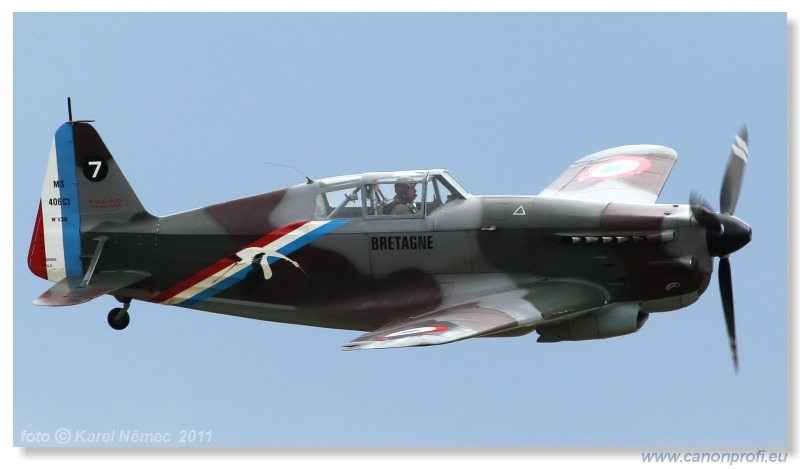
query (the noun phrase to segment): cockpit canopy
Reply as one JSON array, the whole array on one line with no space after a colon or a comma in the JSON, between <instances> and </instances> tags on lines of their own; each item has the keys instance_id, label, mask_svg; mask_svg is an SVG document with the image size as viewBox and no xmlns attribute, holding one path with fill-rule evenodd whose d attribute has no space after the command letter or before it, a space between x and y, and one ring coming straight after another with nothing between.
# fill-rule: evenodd
<instances>
[{"instance_id":1,"label":"cockpit canopy","mask_svg":"<svg viewBox=\"0 0 800 469\"><path fill-rule=\"evenodd\" d=\"M319 181L320 192L316 195L315 218L321 219L376 217L421 217L432 214L438 209L453 201L466 199L471 196L449 173L443 170L416 170L406 171L373 173L324 179ZM399 203L406 204L409 209L398 215L390 214L390 207ZM412 201L407 197L401 200L406 187L412 187L417 191ZM395 197L402 191L401 197L395 202Z\"/></svg>"}]
</instances>

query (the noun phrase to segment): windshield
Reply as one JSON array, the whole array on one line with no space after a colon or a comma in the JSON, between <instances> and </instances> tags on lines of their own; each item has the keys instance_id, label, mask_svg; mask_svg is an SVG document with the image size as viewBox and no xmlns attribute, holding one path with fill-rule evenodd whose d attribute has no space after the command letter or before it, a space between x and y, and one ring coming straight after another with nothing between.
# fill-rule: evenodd
<instances>
[{"instance_id":1,"label":"windshield","mask_svg":"<svg viewBox=\"0 0 800 469\"><path fill-rule=\"evenodd\" d=\"M461 198L468 198L471 194L457 181L447 172L443 170L441 177L445 180L447 185L456 193L460 194Z\"/></svg>"}]
</instances>

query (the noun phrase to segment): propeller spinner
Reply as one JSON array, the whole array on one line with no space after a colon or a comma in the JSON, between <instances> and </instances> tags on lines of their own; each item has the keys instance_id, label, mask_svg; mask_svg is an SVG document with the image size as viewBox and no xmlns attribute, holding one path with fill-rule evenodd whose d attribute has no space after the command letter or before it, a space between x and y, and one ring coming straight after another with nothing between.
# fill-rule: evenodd
<instances>
[{"instance_id":1,"label":"propeller spinner","mask_svg":"<svg viewBox=\"0 0 800 469\"><path fill-rule=\"evenodd\" d=\"M731 271L729 255L751 242L752 230L745 222L733 216L738 199L748 155L747 138L747 131L744 127L735 138L725 174L720 194L720 212L714 212L699 194L693 193L691 197L691 206L694 217L706 230L708 250L711 255L720 258L718 276L721 298L734 366L738 373L738 360L736 340Z\"/></svg>"}]
</instances>

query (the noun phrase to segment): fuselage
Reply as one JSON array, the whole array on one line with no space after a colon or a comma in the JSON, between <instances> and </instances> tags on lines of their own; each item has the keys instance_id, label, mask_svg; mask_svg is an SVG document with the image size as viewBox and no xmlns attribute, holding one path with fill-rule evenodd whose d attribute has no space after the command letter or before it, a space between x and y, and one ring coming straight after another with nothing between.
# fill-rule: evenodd
<instances>
[{"instance_id":1,"label":"fuselage","mask_svg":"<svg viewBox=\"0 0 800 469\"><path fill-rule=\"evenodd\" d=\"M126 269L151 273L149 279L117 293L135 299L257 319L327 327L368 331L397 320L492 293L548 281L566 280L596 284L607 303L636 302L647 312L675 310L693 303L708 285L713 264L706 245L706 230L694 221L689 205L622 204L537 196L472 196L452 182L449 197L434 204L433 190L421 193L417 214L400 218L368 211L369 188L382 178L380 173L319 181L163 217L145 216L119 224L105 223L87 229L92 236L108 236L108 244L98 266L126 265ZM353 207L321 208L321 194L350 193ZM429 181L439 178L443 184L450 180L445 172L433 170L421 176Z\"/></svg>"}]
</instances>

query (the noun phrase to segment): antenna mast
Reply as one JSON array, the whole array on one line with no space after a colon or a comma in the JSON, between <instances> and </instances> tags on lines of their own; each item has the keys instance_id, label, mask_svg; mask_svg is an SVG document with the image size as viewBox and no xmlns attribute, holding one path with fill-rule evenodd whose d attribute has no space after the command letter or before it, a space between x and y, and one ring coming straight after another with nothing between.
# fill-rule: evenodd
<instances>
[{"instance_id":1,"label":"antenna mast","mask_svg":"<svg viewBox=\"0 0 800 469\"><path fill-rule=\"evenodd\" d=\"M263 161L261 162L265 164L277 166L289 168L293 169L306 178L307 182L307 184L313 184L314 180L312 179L304 173L297 168L293 166L289 165L270 162Z\"/></svg>"}]
</instances>

